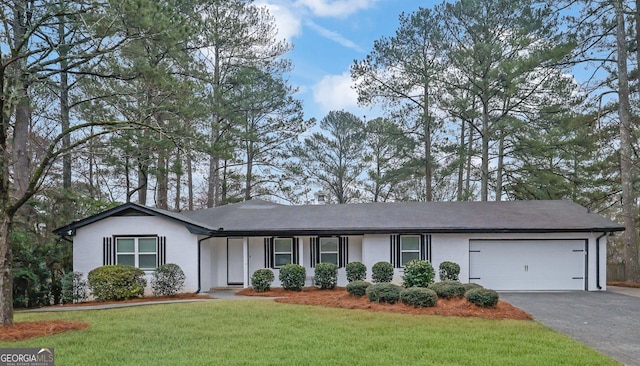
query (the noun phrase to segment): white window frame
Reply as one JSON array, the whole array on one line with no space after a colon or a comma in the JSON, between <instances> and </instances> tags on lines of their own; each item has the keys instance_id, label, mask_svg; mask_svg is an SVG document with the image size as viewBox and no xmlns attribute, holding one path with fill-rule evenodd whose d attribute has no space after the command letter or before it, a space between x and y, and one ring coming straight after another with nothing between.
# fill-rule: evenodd
<instances>
[{"instance_id":1,"label":"white window frame","mask_svg":"<svg viewBox=\"0 0 640 366\"><path fill-rule=\"evenodd\" d=\"M115 256L116 264L119 264L118 259L119 255L134 255L134 267L147 271L152 271L157 269L158 253L158 236L122 236L120 237L115 237L115 242L116 254ZM155 252L139 252L139 239L155 239ZM139 265L139 255L155 255L155 265L152 267L147 267L141 268ZM130 252L118 251L118 241L124 239L129 240L134 239L134 251Z\"/></svg>"},{"instance_id":2,"label":"white window frame","mask_svg":"<svg viewBox=\"0 0 640 366\"><path fill-rule=\"evenodd\" d=\"M289 263L286 264L292 264L293 262L293 248L294 242L293 238L286 238L282 237L282 238L275 237L274 239L273 237L273 268L279 268L285 264L279 265L277 265L276 259L277 255L281 255L288 254L289 256ZM287 251L277 251L277 247L276 242L280 240L285 240L289 241L289 250Z\"/></svg>"},{"instance_id":3,"label":"white window frame","mask_svg":"<svg viewBox=\"0 0 640 366\"><path fill-rule=\"evenodd\" d=\"M318 241L319 251L319 263L327 263L322 260L323 254L336 254L335 259L336 257L336 262L333 264L338 265L339 265L340 257L340 238L338 237L320 237ZM334 251L327 251L323 250L323 240L330 240L328 239L335 240L336 244L336 250ZM332 262L327 262L330 263L334 263Z\"/></svg>"},{"instance_id":4,"label":"white window frame","mask_svg":"<svg viewBox=\"0 0 640 366\"><path fill-rule=\"evenodd\" d=\"M400 266L403 268L406 263L405 264L404 258L404 254L407 253L417 253L418 257L416 258L420 259L420 255L421 251L420 249L421 241L421 236L419 235L401 235L400 238ZM416 249L406 249L408 250L403 249L403 239L406 238L417 238L418 240L418 248Z\"/></svg>"}]
</instances>

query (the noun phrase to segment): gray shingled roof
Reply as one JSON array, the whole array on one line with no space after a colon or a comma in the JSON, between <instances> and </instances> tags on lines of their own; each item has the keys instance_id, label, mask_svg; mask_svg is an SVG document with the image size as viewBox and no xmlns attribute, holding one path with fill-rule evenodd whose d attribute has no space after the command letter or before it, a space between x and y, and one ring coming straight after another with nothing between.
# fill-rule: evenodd
<instances>
[{"instance_id":1,"label":"gray shingled roof","mask_svg":"<svg viewBox=\"0 0 640 366\"><path fill-rule=\"evenodd\" d=\"M560 232L621 231L624 227L598 214L590 212L584 207L568 201L521 201L499 202L418 202L372 203L337 205L312 205L290 206L276 204L258 200L244 202L215 208L182 213L187 217L198 222L204 223L218 230L214 235L278 235L307 233L316 235L327 234L396 233L421 232L522 232Z\"/></svg>"},{"instance_id":2,"label":"gray shingled roof","mask_svg":"<svg viewBox=\"0 0 640 366\"><path fill-rule=\"evenodd\" d=\"M205 224L192 219L179 213L141 205L133 203L126 203L119 206L71 223L62 227L56 229L52 232L59 235L74 235L76 229L112 216L126 216L132 211L147 215L164 217L170 220L185 225L193 234L207 234L212 231L212 228Z\"/></svg>"},{"instance_id":3,"label":"gray shingled roof","mask_svg":"<svg viewBox=\"0 0 640 366\"><path fill-rule=\"evenodd\" d=\"M228 236L298 235L303 234L312 235L382 233L405 233L430 232L435 233L530 232L609 232L625 230L622 226L577 204L567 201L458 202L417 202L371 203L336 205L311 205L289 206L258 200L245 202L189 212L179 213L128 203L75 222L55 230L56 234L67 235L79 228L111 216L122 216L133 210L148 215L160 216L184 225L194 234Z\"/></svg>"}]
</instances>

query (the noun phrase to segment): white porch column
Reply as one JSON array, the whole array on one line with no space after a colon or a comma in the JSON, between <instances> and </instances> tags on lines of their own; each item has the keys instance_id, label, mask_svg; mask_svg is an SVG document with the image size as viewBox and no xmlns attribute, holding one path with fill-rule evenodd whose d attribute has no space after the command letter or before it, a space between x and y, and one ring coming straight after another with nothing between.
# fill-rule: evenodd
<instances>
[{"instance_id":1,"label":"white porch column","mask_svg":"<svg viewBox=\"0 0 640 366\"><path fill-rule=\"evenodd\" d=\"M247 237L243 237L243 287L248 289L249 285L249 241Z\"/></svg>"},{"instance_id":2,"label":"white porch column","mask_svg":"<svg viewBox=\"0 0 640 366\"><path fill-rule=\"evenodd\" d=\"M299 242L298 252L299 256L298 260L300 265L304 266L303 260L304 258L304 239L303 237L299 237L298 244Z\"/></svg>"}]
</instances>

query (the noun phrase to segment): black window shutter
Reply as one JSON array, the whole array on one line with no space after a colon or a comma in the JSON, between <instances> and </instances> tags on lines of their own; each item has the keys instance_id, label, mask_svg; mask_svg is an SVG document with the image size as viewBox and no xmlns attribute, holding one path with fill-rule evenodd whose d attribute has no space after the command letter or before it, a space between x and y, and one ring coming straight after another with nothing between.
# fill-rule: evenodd
<instances>
[{"instance_id":1,"label":"black window shutter","mask_svg":"<svg viewBox=\"0 0 640 366\"><path fill-rule=\"evenodd\" d=\"M115 247L113 244L113 238L111 237L104 237L103 240L103 265L111 265L115 264Z\"/></svg>"},{"instance_id":2,"label":"black window shutter","mask_svg":"<svg viewBox=\"0 0 640 366\"><path fill-rule=\"evenodd\" d=\"M163 265L167 263L166 256L166 237L162 236L158 237L157 252L157 266L159 266Z\"/></svg>"},{"instance_id":3,"label":"black window shutter","mask_svg":"<svg viewBox=\"0 0 640 366\"><path fill-rule=\"evenodd\" d=\"M345 266L348 262L348 237L339 237L338 260L338 267L341 268Z\"/></svg>"},{"instance_id":4,"label":"black window shutter","mask_svg":"<svg viewBox=\"0 0 640 366\"><path fill-rule=\"evenodd\" d=\"M422 260L426 260L431 261L431 235L426 234L422 234L424 235L421 235L420 248L420 259Z\"/></svg>"},{"instance_id":5,"label":"black window shutter","mask_svg":"<svg viewBox=\"0 0 640 366\"><path fill-rule=\"evenodd\" d=\"M264 261L264 268L273 268L274 251L273 244L273 238L265 238L264 241L265 258Z\"/></svg>"},{"instance_id":6,"label":"black window shutter","mask_svg":"<svg viewBox=\"0 0 640 366\"><path fill-rule=\"evenodd\" d=\"M401 268L400 235L391 235L390 238L390 262L393 266L395 268Z\"/></svg>"},{"instance_id":7,"label":"black window shutter","mask_svg":"<svg viewBox=\"0 0 640 366\"><path fill-rule=\"evenodd\" d=\"M292 250L293 258L293 262L294 264L298 264L300 263L299 254L299 237L298 239L297 237L292 239L292 243L293 247Z\"/></svg>"},{"instance_id":8,"label":"black window shutter","mask_svg":"<svg viewBox=\"0 0 640 366\"><path fill-rule=\"evenodd\" d=\"M319 241L317 237L314 237L310 238L310 264L311 268L315 268L315 265L318 263L319 259L319 248L318 241Z\"/></svg>"}]
</instances>

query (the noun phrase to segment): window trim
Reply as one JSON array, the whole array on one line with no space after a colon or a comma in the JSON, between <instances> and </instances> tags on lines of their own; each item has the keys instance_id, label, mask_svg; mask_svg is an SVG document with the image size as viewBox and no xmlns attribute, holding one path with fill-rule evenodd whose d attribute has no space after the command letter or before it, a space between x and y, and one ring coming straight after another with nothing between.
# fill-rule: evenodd
<instances>
[{"instance_id":1,"label":"window trim","mask_svg":"<svg viewBox=\"0 0 640 366\"><path fill-rule=\"evenodd\" d=\"M403 262L405 252L406 253L417 253L418 255L418 259L422 258L421 257L421 245L422 239L421 235L415 234L411 234L407 235L400 235L399 238L399 256L400 254L399 262L400 268L404 268L405 263ZM411 238L409 237L416 238L417 238L418 242L418 247L417 249L413 249L407 250L403 249L403 238Z\"/></svg>"},{"instance_id":2,"label":"window trim","mask_svg":"<svg viewBox=\"0 0 640 366\"><path fill-rule=\"evenodd\" d=\"M292 237L274 237L272 238L273 242L273 263L272 268L277 269L281 268L282 266L287 264L280 265L276 265L276 255L289 254L290 259L288 264L293 264L294 262L294 238ZM290 245L290 250L285 252L280 252L276 250L276 241L278 240L288 240Z\"/></svg>"},{"instance_id":3,"label":"window trim","mask_svg":"<svg viewBox=\"0 0 640 366\"><path fill-rule=\"evenodd\" d=\"M119 264L118 261L118 255L134 255L134 267L140 269L144 271L154 271L157 269L158 265L159 252L158 247L160 239L157 235L126 235L122 236L114 236L114 243L115 265ZM139 239L155 239L155 252L140 252L139 247ZM134 252L122 252L118 250L118 240L123 239L134 239ZM152 253L155 257L155 264L153 268L141 268L139 264L140 263L139 259L140 255L152 255Z\"/></svg>"},{"instance_id":4,"label":"window trim","mask_svg":"<svg viewBox=\"0 0 640 366\"><path fill-rule=\"evenodd\" d=\"M325 254L335 254L336 256L336 261L335 265L339 266L340 264L340 250L341 240L339 236L333 236L331 237L319 237L318 240L318 263L334 263L332 262L323 262L322 259L322 255ZM324 251L322 248L322 241L327 239L334 239L336 243L336 250L328 251Z\"/></svg>"}]
</instances>

